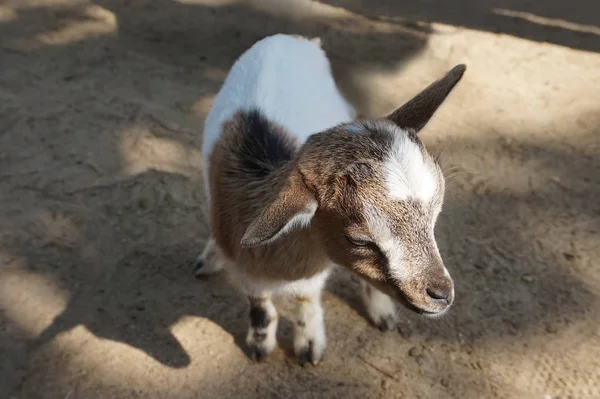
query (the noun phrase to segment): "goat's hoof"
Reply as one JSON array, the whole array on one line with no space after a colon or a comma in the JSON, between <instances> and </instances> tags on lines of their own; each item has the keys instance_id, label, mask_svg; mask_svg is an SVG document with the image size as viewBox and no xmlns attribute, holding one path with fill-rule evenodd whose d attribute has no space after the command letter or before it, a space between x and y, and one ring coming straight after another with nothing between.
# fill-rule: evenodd
<instances>
[{"instance_id":1,"label":"goat's hoof","mask_svg":"<svg viewBox=\"0 0 600 399\"><path fill-rule=\"evenodd\" d=\"M313 342L313 340L309 340L307 345L299 349L297 353L298 363L303 367L310 362L313 366L317 366L323 356L323 352L324 348L318 351Z\"/></svg>"},{"instance_id":2,"label":"goat's hoof","mask_svg":"<svg viewBox=\"0 0 600 399\"><path fill-rule=\"evenodd\" d=\"M381 316L377 322L375 323L378 329L383 332L389 331L393 331L397 329L397 320L395 316L393 315L389 315L385 316Z\"/></svg>"},{"instance_id":3,"label":"goat's hoof","mask_svg":"<svg viewBox=\"0 0 600 399\"><path fill-rule=\"evenodd\" d=\"M204 274L202 269L204 268L205 264L205 263L204 259L198 258L200 259L197 259L194 265L194 273L196 278L203 276Z\"/></svg>"},{"instance_id":4,"label":"goat's hoof","mask_svg":"<svg viewBox=\"0 0 600 399\"><path fill-rule=\"evenodd\" d=\"M269 354L266 348L258 346L254 346L250 348L250 356L253 361L257 362L261 362L266 359Z\"/></svg>"},{"instance_id":5,"label":"goat's hoof","mask_svg":"<svg viewBox=\"0 0 600 399\"><path fill-rule=\"evenodd\" d=\"M221 259L214 256L207 256L203 254L198 256L193 266L196 278L200 278L217 274L224 268L224 264Z\"/></svg>"}]
</instances>

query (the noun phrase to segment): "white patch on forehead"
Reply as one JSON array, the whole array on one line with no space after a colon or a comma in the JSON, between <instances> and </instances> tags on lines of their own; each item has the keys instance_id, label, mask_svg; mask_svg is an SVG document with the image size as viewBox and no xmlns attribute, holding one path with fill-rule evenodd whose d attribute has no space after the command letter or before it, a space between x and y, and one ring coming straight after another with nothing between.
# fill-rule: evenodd
<instances>
[{"instance_id":1,"label":"white patch on forehead","mask_svg":"<svg viewBox=\"0 0 600 399\"><path fill-rule=\"evenodd\" d=\"M388 221L378 209L370 203L366 202L363 207L364 212L364 216L369 227L372 239L374 239L378 246L388 259L389 267L392 276L401 281L409 277L403 261L404 250L401 241L393 233L389 225Z\"/></svg>"},{"instance_id":2,"label":"white patch on forehead","mask_svg":"<svg viewBox=\"0 0 600 399\"><path fill-rule=\"evenodd\" d=\"M394 135L393 147L389 157L384 161L384 168L386 176L386 187L391 198L398 200L405 200L411 198L426 202L432 201L438 187L438 181L431 166L426 163L421 150L418 145L411 140L406 132L402 131L396 131Z\"/></svg>"}]
</instances>

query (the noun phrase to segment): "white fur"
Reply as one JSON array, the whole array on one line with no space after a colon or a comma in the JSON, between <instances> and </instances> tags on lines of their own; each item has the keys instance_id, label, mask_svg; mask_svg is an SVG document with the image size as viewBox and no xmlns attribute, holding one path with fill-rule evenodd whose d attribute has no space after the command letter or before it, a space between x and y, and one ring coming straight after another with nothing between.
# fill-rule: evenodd
<instances>
[{"instance_id":1,"label":"white fur","mask_svg":"<svg viewBox=\"0 0 600 399\"><path fill-rule=\"evenodd\" d=\"M322 290L325 284L326 279L329 274L329 270L299 284L291 283L295 296L304 299L297 302L294 339L294 349L296 354L300 354L303 349L307 348L310 341L312 344L312 356L315 364L318 363L326 349L326 339L324 319L324 313L320 299ZM301 326L299 322L304 323Z\"/></svg>"},{"instance_id":2,"label":"white fur","mask_svg":"<svg viewBox=\"0 0 600 399\"><path fill-rule=\"evenodd\" d=\"M408 136L406 132L398 132L394 134L395 138L391 155L385 162L384 165L386 172L386 187L391 198L398 200L405 200L412 198L425 202L430 202L438 189L438 181L430 167L425 161L422 153L419 147Z\"/></svg>"},{"instance_id":3,"label":"white fur","mask_svg":"<svg viewBox=\"0 0 600 399\"><path fill-rule=\"evenodd\" d=\"M320 46L320 41L312 40L290 35L278 34L260 40L238 58L232 67L205 121L203 141L204 178L207 192L209 183L207 162L215 144L222 132L223 123L232 118L237 111L242 110L258 109L269 120L282 126L302 144L310 135L327 129L335 125L354 119L356 113L339 91L332 75L329 60Z\"/></svg>"},{"instance_id":4,"label":"white fur","mask_svg":"<svg viewBox=\"0 0 600 399\"><path fill-rule=\"evenodd\" d=\"M375 206L367 202L364 205L364 215L372 237L387 257L389 264L390 271L395 278L402 281L410 277L407 270L403 266L404 262L403 260L404 250L401 241L393 233L386 219Z\"/></svg>"},{"instance_id":5,"label":"white fur","mask_svg":"<svg viewBox=\"0 0 600 399\"><path fill-rule=\"evenodd\" d=\"M368 315L373 322L380 327L384 327L390 330L394 329L397 325L398 320L397 313L397 308L392 298L373 287L370 287L367 282L361 279L361 295Z\"/></svg>"},{"instance_id":6,"label":"white fur","mask_svg":"<svg viewBox=\"0 0 600 399\"><path fill-rule=\"evenodd\" d=\"M227 273L231 277L232 281L246 296L259 297L265 293L273 293L277 295L294 296L312 296L319 295L325 283L331 272L331 268L328 268L322 272L310 278L291 281L279 281L269 280L263 281L253 278L245 273L237 267L230 267L226 264Z\"/></svg>"},{"instance_id":7,"label":"white fur","mask_svg":"<svg viewBox=\"0 0 600 399\"><path fill-rule=\"evenodd\" d=\"M215 238L210 238L206 244L201 254L197 257L196 261L196 265L201 264L202 266L196 269L195 272L196 276L210 275L215 274L222 270L224 266L225 259L220 255L214 239Z\"/></svg>"}]
</instances>

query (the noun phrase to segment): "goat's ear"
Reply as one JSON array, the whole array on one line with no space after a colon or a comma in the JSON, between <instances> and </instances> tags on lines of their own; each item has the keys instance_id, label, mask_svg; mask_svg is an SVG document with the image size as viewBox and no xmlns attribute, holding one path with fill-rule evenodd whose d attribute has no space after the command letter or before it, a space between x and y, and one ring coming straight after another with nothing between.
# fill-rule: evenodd
<instances>
[{"instance_id":1,"label":"goat's ear","mask_svg":"<svg viewBox=\"0 0 600 399\"><path fill-rule=\"evenodd\" d=\"M251 222L241 240L240 245L244 248L256 247L275 240L280 236L294 229L309 225L317 209L317 202L313 194L306 186L299 176L293 176L286 183L283 189L279 192L274 200Z\"/></svg>"},{"instance_id":2,"label":"goat's ear","mask_svg":"<svg viewBox=\"0 0 600 399\"><path fill-rule=\"evenodd\" d=\"M421 92L385 118L392 121L401 128L407 130L411 130L417 133L427 124L433 115L455 86L461 79L466 69L465 64L459 64L449 71L445 76L431 84Z\"/></svg>"}]
</instances>

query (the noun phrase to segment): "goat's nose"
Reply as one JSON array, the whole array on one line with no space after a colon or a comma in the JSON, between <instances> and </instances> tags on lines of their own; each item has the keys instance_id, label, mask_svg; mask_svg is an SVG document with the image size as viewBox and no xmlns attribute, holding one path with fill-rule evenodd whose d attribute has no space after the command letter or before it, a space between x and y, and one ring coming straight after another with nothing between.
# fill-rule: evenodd
<instances>
[{"instance_id":1,"label":"goat's nose","mask_svg":"<svg viewBox=\"0 0 600 399\"><path fill-rule=\"evenodd\" d=\"M452 294L452 290L449 286L448 288L444 287L436 287L432 286L425 289L427 295L434 301L445 305L450 304Z\"/></svg>"}]
</instances>

